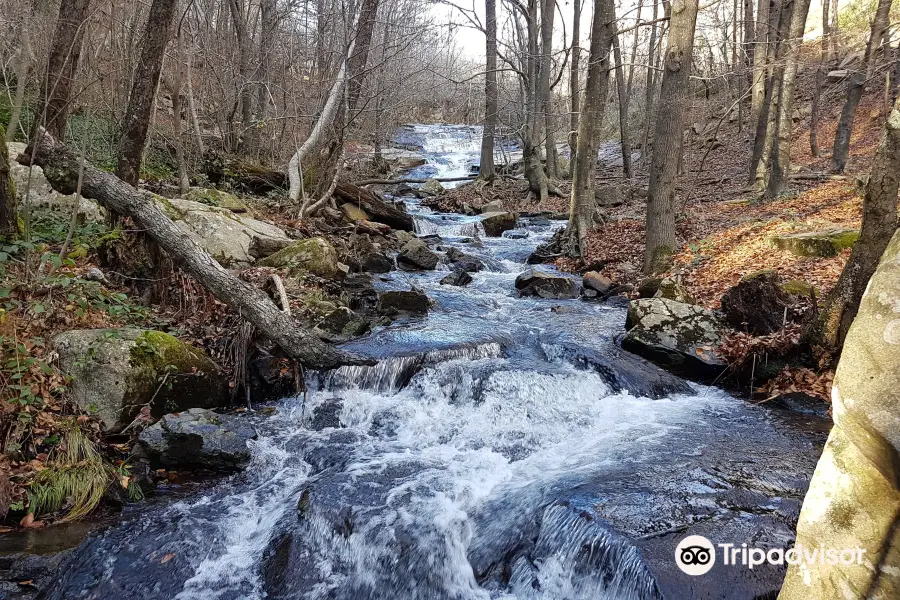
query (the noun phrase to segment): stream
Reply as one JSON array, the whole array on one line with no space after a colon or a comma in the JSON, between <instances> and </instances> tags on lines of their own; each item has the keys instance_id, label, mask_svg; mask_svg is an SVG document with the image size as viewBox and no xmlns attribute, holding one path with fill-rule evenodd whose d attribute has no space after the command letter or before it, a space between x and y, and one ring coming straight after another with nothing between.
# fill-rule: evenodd
<instances>
[{"instance_id":1,"label":"stream","mask_svg":"<svg viewBox=\"0 0 900 600\"><path fill-rule=\"evenodd\" d=\"M164 506L128 508L125 520L81 542L42 599L308 600L547 600L774 599L784 571L777 567L716 566L706 576L690 577L678 570L673 559L676 543L687 534L705 535L714 543L746 543L764 548L790 546L800 505L824 440L822 421L752 405L716 389L688 383L618 348L617 337L623 333L626 303L519 298L513 285L531 251L565 223L523 216L518 229L498 239L480 236L479 217L435 213L406 198L420 235L440 235L439 249L456 248L485 262L468 287L439 285L449 266L423 273L395 271L374 280L378 289L422 288L435 303L427 317L395 322L345 346L380 359L375 367L349 367L311 377L308 397L283 398L274 416L246 415L258 431L247 470L193 495ZM410 175L448 177L468 174L477 160L480 131L469 126L412 126L403 130L404 143L420 145L429 162ZM339 409L340 427L309 430L313 410L322 405Z\"/></svg>"}]
</instances>

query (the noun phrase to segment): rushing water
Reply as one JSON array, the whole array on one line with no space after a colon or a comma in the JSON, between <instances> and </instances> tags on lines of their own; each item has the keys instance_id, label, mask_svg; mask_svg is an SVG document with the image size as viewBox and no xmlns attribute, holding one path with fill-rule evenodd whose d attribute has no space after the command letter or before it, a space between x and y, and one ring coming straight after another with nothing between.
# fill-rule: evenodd
<instances>
[{"instance_id":1,"label":"rushing water","mask_svg":"<svg viewBox=\"0 0 900 600\"><path fill-rule=\"evenodd\" d=\"M821 438L802 426L741 403L718 390L688 384L619 349L615 339L624 326L623 305L517 298L513 284L529 253L563 223L524 219L522 229L502 238L483 238L476 217L436 214L411 202L419 232L442 236L441 248L453 247L481 259L486 266L465 289L438 284L449 267L423 273L394 272L377 284L384 289L420 287L436 302L427 318L393 324L347 346L381 359L377 366L345 368L315 377L308 398L284 398L275 416L250 415L259 433L248 469L198 496L149 511L82 544L47 593L47 598L223 600L252 599L516 600L762 598L778 588L781 572L773 569L749 573L717 566L706 578L689 578L675 569L671 552L685 532L704 534L715 540L768 546L789 544L801 497L812 471ZM468 170L474 155L472 133L453 127L419 126L435 175L452 176ZM314 408L340 402L341 428L307 429Z\"/></svg>"}]
</instances>

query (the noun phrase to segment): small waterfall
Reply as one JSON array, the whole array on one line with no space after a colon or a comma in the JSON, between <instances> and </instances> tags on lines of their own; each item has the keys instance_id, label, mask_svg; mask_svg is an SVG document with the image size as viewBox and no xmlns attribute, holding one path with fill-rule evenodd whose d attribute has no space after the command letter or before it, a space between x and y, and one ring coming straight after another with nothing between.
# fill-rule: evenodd
<instances>
[{"instance_id":1,"label":"small waterfall","mask_svg":"<svg viewBox=\"0 0 900 600\"><path fill-rule=\"evenodd\" d=\"M504 354L502 347L497 341L474 345L466 345L444 349L433 350L420 354L393 357L382 360L374 366L345 366L330 372L324 377L323 388L327 390L360 389L385 394L395 394L405 387L417 373L427 366L458 359L474 360L500 357Z\"/></svg>"}]
</instances>

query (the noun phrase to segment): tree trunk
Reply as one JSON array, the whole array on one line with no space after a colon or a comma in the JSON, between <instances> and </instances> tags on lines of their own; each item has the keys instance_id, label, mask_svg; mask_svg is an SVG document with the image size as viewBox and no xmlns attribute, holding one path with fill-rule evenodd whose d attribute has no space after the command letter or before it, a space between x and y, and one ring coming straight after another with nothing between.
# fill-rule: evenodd
<instances>
[{"instance_id":1,"label":"tree trunk","mask_svg":"<svg viewBox=\"0 0 900 600\"><path fill-rule=\"evenodd\" d=\"M557 178L557 154L552 115L551 89L552 63L552 48L554 21L556 5L555 0L541 0L541 55L539 67L540 77L539 83L540 109L543 119L545 158L545 171L549 179Z\"/></svg>"},{"instance_id":2,"label":"tree trunk","mask_svg":"<svg viewBox=\"0 0 900 600\"><path fill-rule=\"evenodd\" d=\"M612 0L595 0L592 22L590 51L584 101L582 109L577 140L576 162L571 166L573 180L567 233L569 254L584 256L586 237L591 226L596 205L594 194L594 169L596 165L600 131L605 110L609 84L610 50L615 32L615 8Z\"/></svg>"},{"instance_id":3,"label":"tree trunk","mask_svg":"<svg viewBox=\"0 0 900 600\"><path fill-rule=\"evenodd\" d=\"M353 112L356 107L362 87L372 37L376 22L379 0L363 0L358 20L359 26L354 42L354 49L350 56L348 63L348 73L349 77L348 86L348 123L352 122L354 117Z\"/></svg>"},{"instance_id":4,"label":"tree trunk","mask_svg":"<svg viewBox=\"0 0 900 600\"><path fill-rule=\"evenodd\" d=\"M574 0L574 12L571 57L569 81L570 89L570 130L568 138L570 150L570 171L574 170L576 159L577 133L579 124L580 106L580 40L581 0Z\"/></svg>"},{"instance_id":5,"label":"tree trunk","mask_svg":"<svg viewBox=\"0 0 900 600\"><path fill-rule=\"evenodd\" d=\"M166 46L169 38L169 31L178 0L153 0L151 6L143 40L141 56L135 74L128 105L122 125L118 150L116 174L120 179L133 186L138 186L142 156L146 142L151 113L154 105Z\"/></svg>"},{"instance_id":6,"label":"tree trunk","mask_svg":"<svg viewBox=\"0 0 900 600\"><path fill-rule=\"evenodd\" d=\"M659 62L659 49L657 41L657 26L656 22L658 17L659 0L653 0L653 9L651 30L649 40L647 73L646 74L645 107L645 116L643 136L642 140L641 163L645 165L645 160L649 153L650 132L654 107L654 102L655 96L654 91L656 78L655 77L655 68Z\"/></svg>"},{"instance_id":7,"label":"tree trunk","mask_svg":"<svg viewBox=\"0 0 900 600\"><path fill-rule=\"evenodd\" d=\"M187 273L193 277L217 298L245 318L282 348L287 355L311 368L326 369L346 364L374 364L371 360L336 349L322 341L276 307L264 292L232 275L192 240L167 216L150 194L135 189L123 181L88 164L83 171L82 196L94 199L113 212L131 217L137 226L143 230ZM70 194L75 191L80 162L65 146L39 130L34 153L35 164L43 168L48 180L59 193ZM29 148L19 161L27 163L32 149Z\"/></svg>"},{"instance_id":8,"label":"tree trunk","mask_svg":"<svg viewBox=\"0 0 900 600\"><path fill-rule=\"evenodd\" d=\"M65 137L66 126L70 107L72 86L76 78L87 16L89 10L90 0L62 0L51 45L46 77L42 84L32 136L38 127L43 125L51 135L62 141Z\"/></svg>"},{"instance_id":9,"label":"tree trunk","mask_svg":"<svg viewBox=\"0 0 900 600\"><path fill-rule=\"evenodd\" d=\"M817 157L821 154L818 143L818 126L822 89L824 85L827 65L829 58L828 48L830 33L830 21L829 8L830 0L823 0L822 7L822 22L823 34L820 40L820 61L817 69L815 87L814 93L811 105L810 128L810 149L812 156Z\"/></svg>"},{"instance_id":10,"label":"tree trunk","mask_svg":"<svg viewBox=\"0 0 900 600\"><path fill-rule=\"evenodd\" d=\"M758 0L757 15L756 20L755 43L753 51L753 65L751 107L751 123L758 123L765 99L767 75L769 66L767 58L770 53L769 46L774 37L769 30L771 18L770 12L774 5L775 0Z\"/></svg>"},{"instance_id":11,"label":"tree trunk","mask_svg":"<svg viewBox=\"0 0 900 600\"><path fill-rule=\"evenodd\" d=\"M527 76L526 87L525 116L525 127L523 139L523 159L526 179L529 183L529 188L541 203L547 200L548 192L548 181L541 162L540 138L541 122L539 114L542 105L540 96L539 31L539 18L538 0L529 0L528 4L529 16L526 23L527 39L526 72Z\"/></svg>"},{"instance_id":12,"label":"tree trunk","mask_svg":"<svg viewBox=\"0 0 900 600\"><path fill-rule=\"evenodd\" d=\"M631 146L628 128L628 93L627 93L619 39L617 34L613 34L612 43L615 65L617 91L619 110L620 138L620 144L623 162L623 173L626 178L631 178L633 174L631 158Z\"/></svg>"},{"instance_id":13,"label":"tree trunk","mask_svg":"<svg viewBox=\"0 0 900 600\"><path fill-rule=\"evenodd\" d=\"M3 142L0 146L0 236L11 237L16 235L18 229L17 224L17 201L15 185L10 174L10 169L8 151L7 145ZM0 125L0 137L5 137L5 132L2 125Z\"/></svg>"},{"instance_id":14,"label":"tree trunk","mask_svg":"<svg viewBox=\"0 0 900 600\"><path fill-rule=\"evenodd\" d=\"M672 4L660 97L666 100L660 104L657 114L653 156L651 161L646 220L646 240L644 260L644 272L648 274L662 272L670 266L676 243L675 234L675 182L679 159L683 151L683 126L685 107L688 100L694 36L698 7L698 0L686 0Z\"/></svg>"},{"instance_id":15,"label":"tree trunk","mask_svg":"<svg viewBox=\"0 0 900 600\"><path fill-rule=\"evenodd\" d=\"M263 126L266 121L270 94L268 85L270 74L270 66L273 46L276 38L278 24L277 9L277 0L260 0L260 14L261 28L259 46L259 63L255 74L257 94L255 112L253 119L255 126L245 133L249 141L248 146L257 152L262 151L263 131Z\"/></svg>"},{"instance_id":16,"label":"tree trunk","mask_svg":"<svg viewBox=\"0 0 900 600\"><path fill-rule=\"evenodd\" d=\"M485 78L485 110L479 169L480 178L490 181L495 177L494 155L495 133L497 121L499 89L497 79L497 35L496 0L485 0L486 69Z\"/></svg>"},{"instance_id":17,"label":"tree trunk","mask_svg":"<svg viewBox=\"0 0 900 600\"><path fill-rule=\"evenodd\" d=\"M183 109L182 100L183 78L180 60L183 48L183 41L180 32L177 39L178 57L174 75L171 82L170 91L172 100L173 122L173 134L176 153L176 159L178 174L179 190L183 195L189 190L190 184L184 146L182 123L182 115Z\"/></svg>"},{"instance_id":18,"label":"tree trunk","mask_svg":"<svg viewBox=\"0 0 900 600\"><path fill-rule=\"evenodd\" d=\"M31 43L31 26L32 20L39 7L38 0L32 0L30 8L25 12L18 38L18 49L15 60L16 90L12 104L10 116L5 135L5 141L10 142L14 140L18 127L24 100L28 77L29 66L34 59Z\"/></svg>"},{"instance_id":19,"label":"tree trunk","mask_svg":"<svg viewBox=\"0 0 900 600\"><path fill-rule=\"evenodd\" d=\"M835 287L826 299L820 319L819 341L826 348L836 352L840 349L855 316L867 284L875 270L880 258L897 228L898 192L900 185L900 100L894 105L885 127L885 131L875 155L866 188L863 204L862 226L859 237Z\"/></svg>"},{"instance_id":20,"label":"tree trunk","mask_svg":"<svg viewBox=\"0 0 900 600\"><path fill-rule=\"evenodd\" d=\"M872 78L877 60L877 50L881 44L888 26L891 0L878 0L876 12L872 21L870 35L865 51L862 66L863 72L856 71L850 77L847 84L847 97L837 127L833 146L832 159L832 171L836 173L843 173L848 158L850 142L857 106L864 92L868 80Z\"/></svg>"},{"instance_id":21,"label":"tree trunk","mask_svg":"<svg viewBox=\"0 0 900 600\"><path fill-rule=\"evenodd\" d=\"M792 12L788 39L785 42L786 48L785 52L783 78L779 91L780 96L774 153L771 161L772 171L768 184L767 194L768 198L776 198L783 192L790 174L790 162L793 119L794 91L801 47L810 4L810 0L797 0Z\"/></svg>"},{"instance_id":22,"label":"tree trunk","mask_svg":"<svg viewBox=\"0 0 900 600\"><path fill-rule=\"evenodd\" d=\"M251 84L250 66L251 50L251 41L242 0L228 0L237 43L239 60L238 69L240 81L239 93L241 117L241 130L237 132L232 131L232 143L242 149L247 147L247 134L252 126L252 109L254 88Z\"/></svg>"}]
</instances>

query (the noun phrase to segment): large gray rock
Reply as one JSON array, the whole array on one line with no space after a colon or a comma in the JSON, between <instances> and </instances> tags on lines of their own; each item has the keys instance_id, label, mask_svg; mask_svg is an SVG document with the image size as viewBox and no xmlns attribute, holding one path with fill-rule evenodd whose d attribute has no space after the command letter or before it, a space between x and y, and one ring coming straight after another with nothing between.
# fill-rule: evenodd
<instances>
[{"instance_id":1,"label":"large gray rock","mask_svg":"<svg viewBox=\"0 0 900 600\"><path fill-rule=\"evenodd\" d=\"M803 257L828 257L835 256L845 249L853 246L859 237L859 229L834 228L822 231L808 232L775 236L770 239L770 243L775 247Z\"/></svg>"},{"instance_id":2,"label":"large gray rock","mask_svg":"<svg viewBox=\"0 0 900 600\"><path fill-rule=\"evenodd\" d=\"M521 296L534 296L546 299L564 299L577 298L579 291L579 287L573 279L566 277L532 269L528 269L516 277L515 286Z\"/></svg>"},{"instance_id":3,"label":"large gray rock","mask_svg":"<svg viewBox=\"0 0 900 600\"><path fill-rule=\"evenodd\" d=\"M397 262L399 267L404 270L434 270L439 261L439 256L429 248L425 241L417 238L409 241L402 247L397 257Z\"/></svg>"},{"instance_id":4,"label":"large gray rock","mask_svg":"<svg viewBox=\"0 0 900 600\"><path fill-rule=\"evenodd\" d=\"M716 353L716 349L723 341L725 325L717 313L705 308L664 298L651 298L630 301L626 323L627 332L622 341L622 348L640 355L676 373L699 380L709 380L719 375L725 367L725 363Z\"/></svg>"},{"instance_id":5,"label":"large gray rock","mask_svg":"<svg viewBox=\"0 0 900 600\"><path fill-rule=\"evenodd\" d=\"M419 290L413 289L411 290L387 291L378 293L378 297L377 312L384 314L391 315L402 313L421 316L427 314L431 302L428 296Z\"/></svg>"},{"instance_id":6,"label":"large gray rock","mask_svg":"<svg viewBox=\"0 0 900 600\"><path fill-rule=\"evenodd\" d=\"M221 415L208 410L196 408L184 412L164 415L160 421L141 432L138 441L137 453L147 458L155 465L170 468L199 468L224 471L239 469L249 462L251 454L246 442L257 438L255 430L240 417L231 415Z\"/></svg>"},{"instance_id":7,"label":"large gray rock","mask_svg":"<svg viewBox=\"0 0 900 600\"><path fill-rule=\"evenodd\" d=\"M156 198L164 212L190 237L212 256L224 266L236 266L249 264L254 262L251 246L278 244L290 240L284 231L269 223L234 213L228 209L189 200L179 199L168 200L160 197ZM262 241L258 238L269 238Z\"/></svg>"},{"instance_id":8,"label":"large gray rock","mask_svg":"<svg viewBox=\"0 0 900 600\"><path fill-rule=\"evenodd\" d=\"M285 268L295 271L307 272L321 277L332 278L338 276L340 269L337 253L333 246L321 236L298 241L267 257L258 261L256 265L278 268Z\"/></svg>"},{"instance_id":9,"label":"large gray rock","mask_svg":"<svg viewBox=\"0 0 900 600\"><path fill-rule=\"evenodd\" d=\"M818 562L790 566L779 599L785 600L832 599L900 599L900 530L896 525L900 510L900 460L900 285L900 234L899 230L894 235L865 291L856 317L847 335L832 387L832 408L834 424L805 498L797 527L797 543L807 548L863 549L862 561L833 565Z\"/></svg>"},{"instance_id":10,"label":"large gray rock","mask_svg":"<svg viewBox=\"0 0 900 600\"><path fill-rule=\"evenodd\" d=\"M26 150L26 144L17 142L11 142L7 144L9 156L10 174L16 186L19 205L24 207L27 194L29 207L67 214L71 214L75 199L75 194L65 195L55 192L47 180L41 167L37 166L30 167L17 163L16 158ZM99 222L104 220L106 211L93 200L82 198L79 204L79 214L87 221Z\"/></svg>"},{"instance_id":11,"label":"large gray rock","mask_svg":"<svg viewBox=\"0 0 900 600\"><path fill-rule=\"evenodd\" d=\"M518 217L517 213L503 212L489 212L482 215L484 218L481 222L487 236L492 237L500 237L504 231L515 229L517 225Z\"/></svg>"},{"instance_id":12,"label":"large gray rock","mask_svg":"<svg viewBox=\"0 0 900 600\"><path fill-rule=\"evenodd\" d=\"M118 431L132 422L143 406L148 406L156 419L165 413L195 407L215 407L227 405L230 401L227 381L216 364L202 351L164 332L136 329L70 330L55 337L53 343L62 371L72 378L70 389L72 397L81 408L98 416L107 431Z\"/></svg>"}]
</instances>

